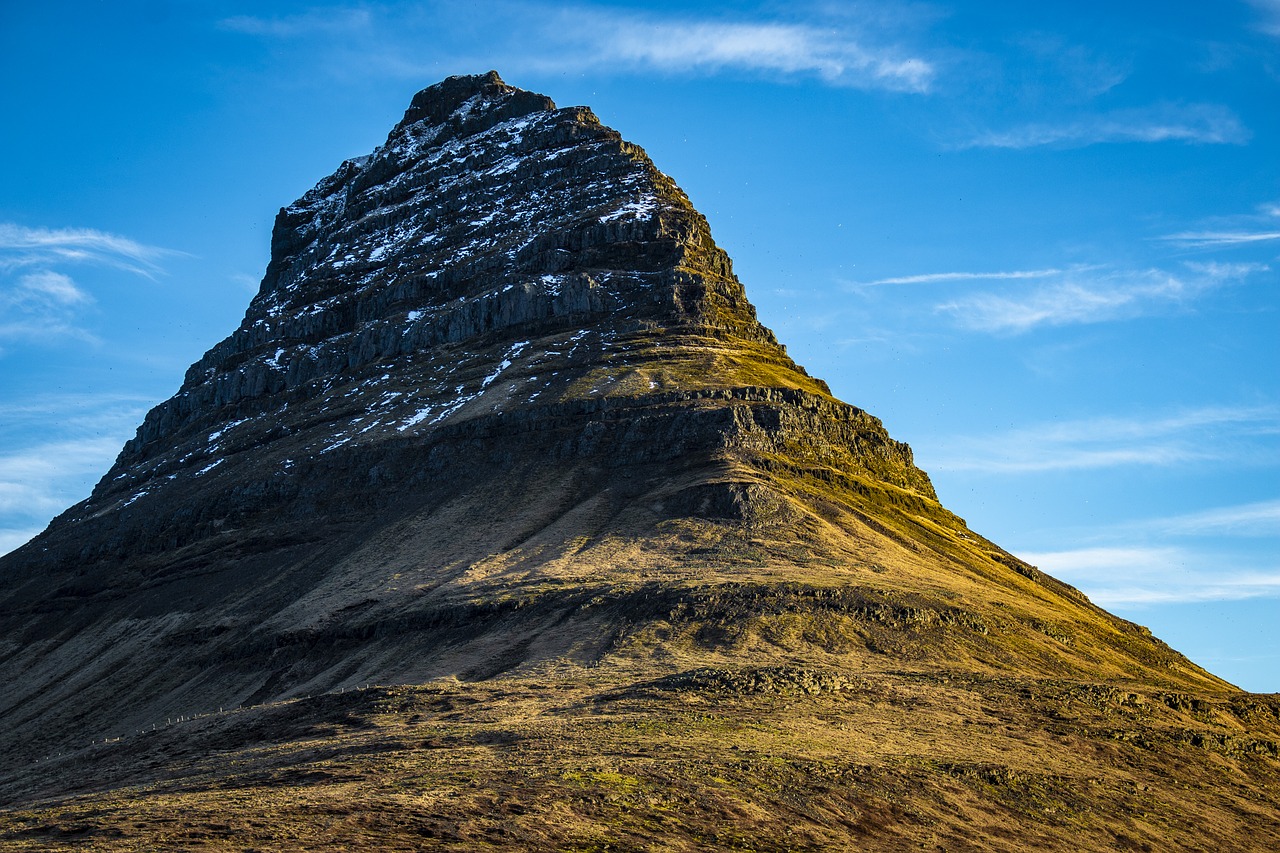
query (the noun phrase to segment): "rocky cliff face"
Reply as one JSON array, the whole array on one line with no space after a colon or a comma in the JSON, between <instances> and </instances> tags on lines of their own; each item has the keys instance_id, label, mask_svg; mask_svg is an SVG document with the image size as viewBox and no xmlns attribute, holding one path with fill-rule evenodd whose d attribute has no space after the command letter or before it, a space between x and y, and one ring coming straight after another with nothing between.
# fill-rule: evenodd
<instances>
[{"instance_id":1,"label":"rocky cliff face","mask_svg":"<svg viewBox=\"0 0 1280 853\"><path fill-rule=\"evenodd\" d=\"M602 421L608 412L666 413L703 411L712 422L726 413L685 404L719 398L744 412L782 403L788 418L811 412L804 429L845 462L923 497L934 497L926 475L914 467L908 447L890 439L875 418L831 398L825 384L807 376L757 320L727 257L713 242L706 223L668 176L584 108L556 109L549 99L505 85L492 74L452 79L420 93L384 145L366 157L350 160L276 217L269 269L239 328L189 369L180 392L153 410L88 501L68 511L55 528L80 527L95 556L112 557L188 544L256 513L279 515L312 508L297 496L321 486L346 502L362 491L382 492L421 472L422 460L391 470L372 459L380 454L419 453L431 444L475 432L544 432L550 423ZM681 441L713 455L745 440L753 415L723 423L689 424ZM650 455L671 443L641 433L610 441L614 462ZM377 472L366 485L334 474L341 469Z\"/></svg>"},{"instance_id":2,"label":"rocky cliff face","mask_svg":"<svg viewBox=\"0 0 1280 853\"><path fill-rule=\"evenodd\" d=\"M987 542L939 504L927 477L874 417L840 401L793 362L757 317L706 223L672 181L584 107L564 109L490 75L452 78L419 93L382 147L341 167L277 216L268 271L239 328L189 369L179 393L153 410L90 497L2 562L3 748L21 756L79 737L125 735L178 712L271 701L372 681L416 682L448 675L470 679L588 666L653 677L739 656L917 667L1120 678L1217 690L1227 687L1152 638Z\"/></svg>"},{"instance_id":3,"label":"rocky cliff face","mask_svg":"<svg viewBox=\"0 0 1280 853\"><path fill-rule=\"evenodd\" d=\"M585 108L556 109L549 99L507 86L494 75L454 79L420 93L384 145L369 156L349 161L277 217L267 275L240 328L191 368L178 395L152 412L121 458L115 473L135 472L190 426L224 426L229 410L251 415L324 399L317 412L337 407L325 398L336 382L364 409L363 433L373 424L416 435L452 419L461 410L508 410L530 400L576 399L590 394L617 395L622 376L601 375L599 387L579 388L572 383L616 354L655 358L639 341L647 334L704 336L761 348L798 388L821 388L787 359L769 332L759 325L725 254L712 243L706 223L671 180L657 171L642 150L625 142ZM665 391L717 386L718 376L664 374L626 390Z\"/></svg>"}]
</instances>

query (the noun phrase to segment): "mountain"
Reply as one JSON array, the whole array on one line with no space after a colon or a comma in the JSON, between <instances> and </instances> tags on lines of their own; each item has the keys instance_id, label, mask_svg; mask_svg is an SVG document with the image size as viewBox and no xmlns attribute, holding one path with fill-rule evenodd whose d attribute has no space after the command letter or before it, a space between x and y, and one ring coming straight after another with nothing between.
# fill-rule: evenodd
<instances>
[{"instance_id":1,"label":"mountain","mask_svg":"<svg viewBox=\"0 0 1280 853\"><path fill-rule=\"evenodd\" d=\"M706 222L672 180L583 106L565 109L489 75L450 78L417 94L383 146L342 166L277 216L267 272L239 327L189 369L178 394L153 409L93 493L0 563L0 755L0 849L139 847L457 849L919 849L1079 849L1143 849L1280 846L1280 700L1245 694L982 537L940 504L928 477L874 416L834 398L761 324Z\"/></svg>"}]
</instances>

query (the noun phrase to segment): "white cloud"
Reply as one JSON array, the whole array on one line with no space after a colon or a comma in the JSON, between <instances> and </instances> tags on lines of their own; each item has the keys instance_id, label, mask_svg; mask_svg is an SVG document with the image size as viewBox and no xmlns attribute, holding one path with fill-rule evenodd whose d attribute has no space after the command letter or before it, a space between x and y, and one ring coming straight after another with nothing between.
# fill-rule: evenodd
<instances>
[{"instance_id":1,"label":"white cloud","mask_svg":"<svg viewBox=\"0 0 1280 853\"><path fill-rule=\"evenodd\" d=\"M1103 417L1039 424L985 436L951 438L946 455L921 462L932 471L974 471L986 474L1020 474L1130 466L1162 467L1197 462L1225 462L1235 458L1246 459L1253 466L1280 463L1273 452L1256 448L1256 438L1280 435L1280 409L1273 407L1208 407L1160 415L1147 414L1130 417Z\"/></svg>"},{"instance_id":2,"label":"white cloud","mask_svg":"<svg viewBox=\"0 0 1280 853\"><path fill-rule=\"evenodd\" d=\"M96 301L68 275L55 268L67 265L89 264L120 269L152 279L163 270L160 265L163 258L183 253L140 243L125 237L92 229L62 229L32 228L10 223L0 223L0 308L4 309L0 325L0 339L43 341L69 337L90 341L97 339L80 325L84 311Z\"/></svg>"},{"instance_id":3,"label":"white cloud","mask_svg":"<svg viewBox=\"0 0 1280 853\"><path fill-rule=\"evenodd\" d=\"M11 223L0 223L0 270L37 265L49 266L61 263L89 263L120 268L149 277L161 271L160 262L163 258L183 254L176 251L143 244L125 237L92 229L62 229L30 228Z\"/></svg>"},{"instance_id":4,"label":"white cloud","mask_svg":"<svg viewBox=\"0 0 1280 853\"><path fill-rule=\"evenodd\" d=\"M110 468L125 440L132 435L151 400L138 395L124 394L42 395L5 405L0 426L0 492L0 554L18 546L40 530L50 517L86 496L96 481Z\"/></svg>"},{"instance_id":5,"label":"white cloud","mask_svg":"<svg viewBox=\"0 0 1280 853\"><path fill-rule=\"evenodd\" d=\"M136 421L138 417L153 400L147 396L131 393L59 394L48 393L26 397L20 401L7 402L3 407L4 420L0 420L0 444L13 444L3 440L5 436L3 430L36 425L55 423L61 428L96 434L109 430L114 431L129 423Z\"/></svg>"},{"instance_id":6,"label":"white cloud","mask_svg":"<svg viewBox=\"0 0 1280 853\"><path fill-rule=\"evenodd\" d=\"M1018 556L1054 576L1077 586L1097 604L1108 607L1280 597L1280 567L1220 570L1222 562L1214 556L1179 548L1161 547L1099 547L1047 552L1023 552Z\"/></svg>"},{"instance_id":7,"label":"white cloud","mask_svg":"<svg viewBox=\"0 0 1280 853\"><path fill-rule=\"evenodd\" d=\"M1001 271L995 272L945 272L892 277L861 283L855 283L852 287L910 284L925 284L967 281L1016 280L1045 278L1064 274L1064 269L1053 269Z\"/></svg>"},{"instance_id":8,"label":"white cloud","mask_svg":"<svg viewBox=\"0 0 1280 853\"><path fill-rule=\"evenodd\" d=\"M1184 562L1184 555L1178 549L1167 547L1092 547L1087 548L1048 552L1027 552L1020 555L1025 560L1059 577L1069 576L1094 580L1107 579L1117 567L1123 567L1127 575L1146 574L1167 570Z\"/></svg>"},{"instance_id":9,"label":"white cloud","mask_svg":"<svg viewBox=\"0 0 1280 853\"><path fill-rule=\"evenodd\" d=\"M1098 544L1062 549L1014 549L1023 559L1082 589L1095 602L1106 607L1154 605L1280 597L1280 565L1270 544L1280 536L1280 501L1274 499L1073 531L1059 531L1056 535L1078 543L1084 538ZM1231 410L1203 410L1157 420L1149 427L1134 421L1110 423L1110 430L1139 436L1203 427L1205 434L1220 435L1222 422L1233 420ZM1272 417L1271 428L1278 426Z\"/></svg>"},{"instance_id":10,"label":"white cloud","mask_svg":"<svg viewBox=\"0 0 1280 853\"><path fill-rule=\"evenodd\" d=\"M1082 147L1096 144L1134 142L1153 143L1170 141L1198 144L1245 144L1252 135L1229 108L1214 104L1162 104L1151 107L1121 110L1059 122L1031 123L1007 130L985 132L962 142L960 148L996 148L1023 149L1043 146Z\"/></svg>"},{"instance_id":11,"label":"white cloud","mask_svg":"<svg viewBox=\"0 0 1280 853\"><path fill-rule=\"evenodd\" d=\"M0 528L0 556L11 552L27 542L42 531L41 527L10 528Z\"/></svg>"},{"instance_id":12,"label":"white cloud","mask_svg":"<svg viewBox=\"0 0 1280 853\"><path fill-rule=\"evenodd\" d=\"M98 337L74 322L54 317L28 317L22 319L0 322L0 340L9 341L29 342L46 345L52 344L60 340L71 339L77 340L90 344L97 344L101 342ZM0 350L0 355L4 354L5 350Z\"/></svg>"},{"instance_id":13,"label":"white cloud","mask_svg":"<svg viewBox=\"0 0 1280 853\"><path fill-rule=\"evenodd\" d=\"M1280 500L1270 500L1227 507L1223 507L1143 522L1138 525L1167 535L1186 535L1280 536Z\"/></svg>"},{"instance_id":14,"label":"white cloud","mask_svg":"<svg viewBox=\"0 0 1280 853\"><path fill-rule=\"evenodd\" d=\"M256 276L245 273L232 273L229 278L237 287L248 293L253 294L257 292L261 282L261 276Z\"/></svg>"},{"instance_id":15,"label":"white cloud","mask_svg":"<svg viewBox=\"0 0 1280 853\"><path fill-rule=\"evenodd\" d=\"M970 330L994 333L1024 333L1036 327L1093 323L1132 318L1186 303L1209 291L1268 268L1258 264L1188 264L1183 272L1175 273L1160 269L1103 271L1095 267L1069 270L1042 286L1028 292L1005 293L985 292L965 296L936 305L935 310L951 315L957 324Z\"/></svg>"},{"instance_id":16,"label":"white cloud","mask_svg":"<svg viewBox=\"0 0 1280 853\"><path fill-rule=\"evenodd\" d=\"M1270 203L1259 206L1257 213L1227 217L1218 221L1220 227L1165 235L1159 239L1186 248L1222 248L1280 240L1280 230L1272 220L1280 219L1280 205ZM1230 223L1229 227L1221 227L1223 222Z\"/></svg>"},{"instance_id":17,"label":"white cloud","mask_svg":"<svg viewBox=\"0 0 1280 853\"><path fill-rule=\"evenodd\" d=\"M90 340L94 338L74 323L81 309L92 304L94 300L67 275L47 270L38 270L20 276L12 286L6 287L0 283L0 307L3 311L4 320L0 322L0 340L13 339L45 341L68 336Z\"/></svg>"},{"instance_id":18,"label":"white cloud","mask_svg":"<svg viewBox=\"0 0 1280 853\"><path fill-rule=\"evenodd\" d=\"M373 20L367 8L336 8L312 10L302 14L270 18L247 15L238 15L221 20L219 24L223 29L256 36L279 38L293 38L316 34L349 35L352 31L368 28Z\"/></svg>"},{"instance_id":19,"label":"white cloud","mask_svg":"<svg viewBox=\"0 0 1280 853\"><path fill-rule=\"evenodd\" d=\"M1221 247L1269 241L1280 240L1280 231L1203 231L1201 232L1184 232L1167 236L1162 239L1193 248Z\"/></svg>"},{"instance_id":20,"label":"white cloud","mask_svg":"<svg viewBox=\"0 0 1280 853\"><path fill-rule=\"evenodd\" d=\"M41 516L63 509L78 499L69 494L68 481L74 481L78 487L84 479L90 477L95 479L108 469L121 449L123 442L117 435L90 438L57 440L38 444L0 455L0 516L17 515L23 517Z\"/></svg>"},{"instance_id":21,"label":"white cloud","mask_svg":"<svg viewBox=\"0 0 1280 853\"><path fill-rule=\"evenodd\" d=\"M604 6L498 2L490 8L506 22L505 33L488 33L484 58L441 55L448 49L439 36L475 26L448 6L419 6L403 3L363 4L357 8L337 7L284 17L233 16L220 22L224 29L273 40L321 39L329 43L323 54L332 74L344 77L356 71L377 76L420 78L439 73L441 65L530 69L541 73L650 70L686 74L714 74L727 71L744 71L784 77L810 76L835 86L907 92L927 92L936 74L933 62L895 44L887 33L901 27L903 14L889 15L876 5L799 18L716 18L615 9ZM427 46L433 47L430 63L422 59Z\"/></svg>"},{"instance_id":22,"label":"white cloud","mask_svg":"<svg viewBox=\"0 0 1280 853\"><path fill-rule=\"evenodd\" d=\"M0 296L0 300L19 307L36 306L43 308L57 308L73 306L93 302L92 297L79 288L70 277L60 273L44 270L24 275L19 278L16 286Z\"/></svg>"},{"instance_id":23,"label":"white cloud","mask_svg":"<svg viewBox=\"0 0 1280 853\"><path fill-rule=\"evenodd\" d=\"M694 19L672 20L618 14L593 13L579 33L592 43L597 64L626 64L676 72L712 72L728 69L814 75L832 84L913 92L926 92L936 72L932 64L919 57L906 55L894 49L869 45L852 33L808 24L704 21Z\"/></svg>"}]
</instances>

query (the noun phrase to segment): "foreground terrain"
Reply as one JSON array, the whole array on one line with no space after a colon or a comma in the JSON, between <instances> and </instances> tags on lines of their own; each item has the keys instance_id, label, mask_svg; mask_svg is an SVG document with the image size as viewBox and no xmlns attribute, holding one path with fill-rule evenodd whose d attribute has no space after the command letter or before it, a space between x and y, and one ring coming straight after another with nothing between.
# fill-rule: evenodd
<instances>
[{"instance_id":1,"label":"foreground terrain","mask_svg":"<svg viewBox=\"0 0 1280 853\"><path fill-rule=\"evenodd\" d=\"M545 677L364 688L200 716L44 760L41 774L5 774L0 790L29 804L0 814L0 850L319 849L811 850L857 848L883 850L1273 850L1280 846L1280 698L1229 693L1201 699L1185 693L1050 679L991 678L906 671L859 672L772 665L764 668L702 668L647 682L619 683L619 671L546 673Z\"/></svg>"}]
</instances>

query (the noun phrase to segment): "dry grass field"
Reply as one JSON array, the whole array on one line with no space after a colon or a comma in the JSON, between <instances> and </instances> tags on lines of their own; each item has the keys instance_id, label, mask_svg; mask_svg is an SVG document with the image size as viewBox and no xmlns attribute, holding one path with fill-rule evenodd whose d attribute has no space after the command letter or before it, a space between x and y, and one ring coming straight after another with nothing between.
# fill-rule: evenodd
<instances>
[{"instance_id":1,"label":"dry grass field","mask_svg":"<svg viewBox=\"0 0 1280 853\"><path fill-rule=\"evenodd\" d=\"M29 800L25 807L0 813L0 849L7 850L689 850L1273 850L1280 846L1280 699L1226 693L1204 699L1177 692L1049 679L992 678L905 671L858 672L775 666L760 668L705 668L638 684L614 667L472 683L451 680L416 686L372 687L198 717L47 760L41 773L6 774L4 794Z\"/></svg>"}]
</instances>

